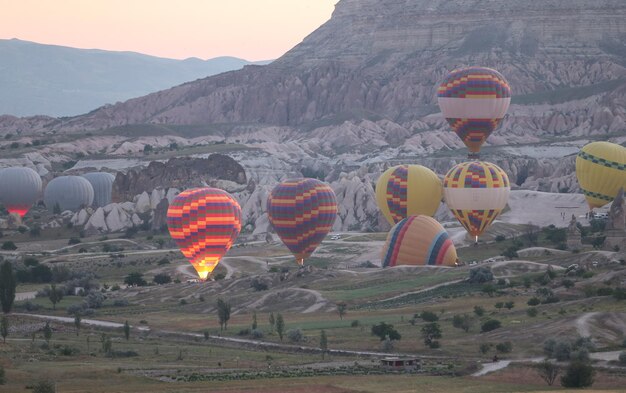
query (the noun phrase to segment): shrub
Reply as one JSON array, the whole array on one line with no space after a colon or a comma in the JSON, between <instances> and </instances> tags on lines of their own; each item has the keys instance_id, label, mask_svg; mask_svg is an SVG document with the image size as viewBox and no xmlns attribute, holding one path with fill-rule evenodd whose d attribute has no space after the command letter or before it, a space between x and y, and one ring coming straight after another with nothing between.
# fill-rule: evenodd
<instances>
[{"instance_id":1,"label":"shrub","mask_svg":"<svg viewBox=\"0 0 626 393\"><path fill-rule=\"evenodd\" d=\"M419 316L420 316L420 318L427 322L435 322L439 320L439 318L436 313L429 311L423 311Z\"/></svg>"},{"instance_id":2,"label":"shrub","mask_svg":"<svg viewBox=\"0 0 626 393\"><path fill-rule=\"evenodd\" d=\"M37 383L33 388L33 393L55 393L56 390L55 385L52 381L42 380Z\"/></svg>"},{"instance_id":3,"label":"shrub","mask_svg":"<svg viewBox=\"0 0 626 393\"><path fill-rule=\"evenodd\" d=\"M263 291L268 290L268 285L257 277L256 277L252 280L251 285L251 287L255 289L257 291Z\"/></svg>"},{"instance_id":4,"label":"shrub","mask_svg":"<svg viewBox=\"0 0 626 393\"><path fill-rule=\"evenodd\" d=\"M87 308L91 308L96 309L102 307L103 304L106 298L105 295L98 291L94 290L93 290L89 292L85 298L85 302L87 306Z\"/></svg>"},{"instance_id":5,"label":"shrub","mask_svg":"<svg viewBox=\"0 0 626 393\"><path fill-rule=\"evenodd\" d=\"M154 276L153 281L157 284L166 284L171 282L172 280L170 275L163 273L159 273Z\"/></svg>"},{"instance_id":6,"label":"shrub","mask_svg":"<svg viewBox=\"0 0 626 393\"><path fill-rule=\"evenodd\" d=\"M2 244L1 249L7 251L12 251L17 249L17 246L11 241L7 241Z\"/></svg>"},{"instance_id":7,"label":"shrub","mask_svg":"<svg viewBox=\"0 0 626 393\"><path fill-rule=\"evenodd\" d=\"M351 323L351 327L358 327L360 324L359 320L353 320Z\"/></svg>"},{"instance_id":8,"label":"shrub","mask_svg":"<svg viewBox=\"0 0 626 393\"><path fill-rule=\"evenodd\" d=\"M588 387L593 384L595 371L591 365L592 364L575 361L569 364L565 371L565 375L561 377L561 386L568 388L579 388Z\"/></svg>"},{"instance_id":9,"label":"shrub","mask_svg":"<svg viewBox=\"0 0 626 393\"><path fill-rule=\"evenodd\" d=\"M626 365L626 352L621 352L618 358L619 363L622 365Z\"/></svg>"},{"instance_id":10,"label":"shrub","mask_svg":"<svg viewBox=\"0 0 626 393\"><path fill-rule=\"evenodd\" d=\"M527 315L530 317L536 317L538 314L538 310L535 308L528 308L526 311Z\"/></svg>"},{"instance_id":11,"label":"shrub","mask_svg":"<svg viewBox=\"0 0 626 393\"><path fill-rule=\"evenodd\" d=\"M113 304L114 307L125 307L129 306L129 304L128 300L124 299L117 299L119 300L115 300Z\"/></svg>"},{"instance_id":12,"label":"shrub","mask_svg":"<svg viewBox=\"0 0 626 393\"><path fill-rule=\"evenodd\" d=\"M626 288L615 288L613 292L613 295L615 299L620 300L625 300L626 298Z\"/></svg>"},{"instance_id":13,"label":"shrub","mask_svg":"<svg viewBox=\"0 0 626 393\"><path fill-rule=\"evenodd\" d=\"M147 285L147 283L140 272L133 272L128 275L124 278L124 283L130 286L143 286Z\"/></svg>"},{"instance_id":14,"label":"shrub","mask_svg":"<svg viewBox=\"0 0 626 393\"><path fill-rule=\"evenodd\" d=\"M157 265L161 266L162 265L170 264L170 262L167 258L164 258L160 259L157 263Z\"/></svg>"},{"instance_id":15,"label":"shrub","mask_svg":"<svg viewBox=\"0 0 626 393\"><path fill-rule=\"evenodd\" d=\"M495 237L495 241L497 242L501 242L507 239L506 238L504 235L498 235Z\"/></svg>"},{"instance_id":16,"label":"shrub","mask_svg":"<svg viewBox=\"0 0 626 393\"><path fill-rule=\"evenodd\" d=\"M564 287L568 289L574 287L575 284L574 281L573 281L569 279L564 279L562 282L562 284Z\"/></svg>"},{"instance_id":17,"label":"shrub","mask_svg":"<svg viewBox=\"0 0 626 393\"><path fill-rule=\"evenodd\" d=\"M494 277L489 267L478 267L470 270L468 280L469 283L484 283L493 281Z\"/></svg>"},{"instance_id":18,"label":"shrub","mask_svg":"<svg viewBox=\"0 0 626 393\"><path fill-rule=\"evenodd\" d=\"M481 328L481 332L488 332L492 331L501 327L501 322L495 319L491 319L482 324Z\"/></svg>"},{"instance_id":19,"label":"shrub","mask_svg":"<svg viewBox=\"0 0 626 393\"><path fill-rule=\"evenodd\" d=\"M455 315L452 320L452 323L455 328L459 328L464 330L467 333L471 327L473 321L472 320L467 314L462 314L464 315Z\"/></svg>"},{"instance_id":20,"label":"shrub","mask_svg":"<svg viewBox=\"0 0 626 393\"><path fill-rule=\"evenodd\" d=\"M479 306L474 306L474 312L478 317L482 317L484 315L485 311L483 307Z\"/></svg>"},{"instance_id":21,"label":"shrub","mask_svg":"<svg viewBox=\"0 0 626 393\"><path fill-rule=\"evenodd\" d=\"M248 336L250 334L250 330L249 328L245 328L241 330L238 333L239 336Z\"/></svg>"},{"instance_id":22,"label":"shrub","mask_svg":"<svg viewBox=\"0 0 626 393\"><path fill-rule=\"evenodd\" d=\"M71 237L68 242L68 245L73 245L81 243L81 242L80 238L75 237Z\"/></svg>"},{"instance_id":23,"label":"shrub","mask_svg":"<svg viewBox=\"0 0 626 393\"><path fill-rule=\"evenodd\" d=\"M499 343L496 345L496 349L498 352L505 353L509 353L512 351L513 347L512 343L509 341L505 341L507 342Z\"/></svg>"},{"instance_id":24,"label":"shrub","mask_svg":"<svg viewBox=\"0 0 626 393\"><path fill-rule=\"evenodd\" d=\"M263 330L259 329L253 329L251 332L252 337L256 339L261 339L264 337L264 333Z\"/></svg>"},{"instance_id":25,"label":"shrub","mask_svg":"<svg viewBox=\"0 0 626 393\"><path fill-rule=\"evenodd\" d=\"M4 367L0 366L0 385L4 385L6 382L5 372Z\"/></svg>"},{"instance_id":26,"label":"shrub","mask_svg":"<svg viewBox=\"0 0 626 393\"><path fill-rule=\"evenodd\" d=\"M540 299L536 297L533 297L529 299L527 303L530 306L536 306L540 304Z\"/></svg>"},{"instance_id":27,"label":"shrub","mask_svg":"<svg viewBox=\"0 0 626 393\"><path fill-rule=\"evenodd\" d=\"M287 332L287 338L288 338L290 342L297 343L305 341L305 338L301 330L302 329L292 329Z\"/></svg>"}]
</instances>

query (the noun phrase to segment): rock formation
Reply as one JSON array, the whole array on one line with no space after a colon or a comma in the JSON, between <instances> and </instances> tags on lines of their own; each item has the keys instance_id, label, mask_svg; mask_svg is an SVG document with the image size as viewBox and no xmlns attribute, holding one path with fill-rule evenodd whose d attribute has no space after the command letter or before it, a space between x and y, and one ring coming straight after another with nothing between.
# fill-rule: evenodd
<instances>
[{"instance_id":1,"label":"rock formation","mask_svg":"<svg viewBox=\"0 0 626 393\"><path fill-rule=\"evenodd\" d=\"M604 244L604 248L613 251L626 250L626 216L624 194L624 189L621 188L612 203L606 227L605 234L606 236Z\"/></svg>"},{"instance_id":2,"label":"rock formation","mask_svg":"<svg viewBox=\"0 0 626 393\"><path fill-rule=\"evenodd\" d=\"M174 158L165 163L153 161L145 168L137 170L131 170L126 173L118 172L113 185L112 201L117 202L130 200L136 195L141 194L141 209L145 212L150 208L154 201L150 201L149 193L158 188L165 189L171 188L184 189L192 187L201 187L207 185L211 186L220 180L224 180L243 185L247 184L245 171L235 160L228 156L218 154L214 154L205 159L183 158Z\"/></svg>"}]
</instances>

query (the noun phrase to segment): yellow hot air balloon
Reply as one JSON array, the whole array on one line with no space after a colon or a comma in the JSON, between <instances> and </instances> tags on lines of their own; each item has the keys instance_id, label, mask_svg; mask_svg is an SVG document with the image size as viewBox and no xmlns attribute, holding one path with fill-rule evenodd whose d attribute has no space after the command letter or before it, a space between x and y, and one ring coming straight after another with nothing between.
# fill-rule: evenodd
<instances>
[{"instance_id":1,"label":"yellow hot air balloon","mask_svg":"<svg viewBox=\"0 0 626 393\"><path fill-rule=\"evenodd\" d=\"M441 181L433 171L421 165L401 165L390 168L382 174L377 183L376 190L376 198L378 206L386 219L392 225L411 215L420 215L434 216L440 204L442 197L442 186Z\"/></svg>"},{"instance_id":2,"label":"yellow hot air balloon","mask_svg":"<svg viewBox=\"0 0 626 393\"><path fill-rule=\"evenodd\" d=\"M580 186L584 194L590 209L599 208L611 202L617 195L620 188L626 189L626 148L616 144L607 142L593 142L583 147L576 158L576 175Z\"/></svg>"},{"instance_id":3,"label":"yellow hot air balloon","mask_svg":"<svg viewBox=\"0 0 626 393\"><path fill-rule=\"evenodd\" d=\"M391 267L401 265L454 266L457 261L457 254L454 244L445 229L433 218L423 215L407 217L394 226L389 233L382 254L382 267Z\"/></svg>"},{"instance_id":4,"label":"yellow hot air balloon","mask_svg":"<svg viewBox=\"0 0 626 393\"><path fill-rule=\"evenodd\" d=\"M444 198L446 203L454 215L471 236L475 236L477 242L479 237L492 223L506 206L510 191L510 185L508 177L504 171L496 165L488 162L474 161L459 164L452 168L445 177L443 186Z\"/></svg>"}]
</instances>

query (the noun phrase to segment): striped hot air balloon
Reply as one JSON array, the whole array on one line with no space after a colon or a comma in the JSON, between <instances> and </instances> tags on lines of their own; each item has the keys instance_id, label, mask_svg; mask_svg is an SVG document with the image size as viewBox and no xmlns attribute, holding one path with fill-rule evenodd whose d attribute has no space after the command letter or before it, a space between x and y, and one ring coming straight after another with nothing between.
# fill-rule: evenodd
<instances>
[{"instance_id":1,"label":"striped hot air balloon","mask_svg":"<svg viewBox=\"0 0 626 393\"><path fill-rule=\"evenodd\" d=\"M417 215L403 219L390 230L382 254L382 267L389 267L404 265L454 266L457 261L457 254L454 244L445 229L433 218L423 215Z\"/></svg>"},{"instance_id":2,"label":"striped hot air balloon","mask_svg":"<svg viewBox=\"0 0 626 393\"><path fill-rule=\"evenodd\" d=\"M504 171L496 165L488 162L475 161L458 164L445 175L443 187L444 197L446 203L454 215L471 236L475 236L476 240L492 223L506 206L510 191L510 185L508 177Z\"/></svg>"},{"instance_id":3,"label":"striped hot air balloon","mask_svg":"<svg viewBox=\"0 0 626 393\"><path fill-rule=\"evenodd\" d=\"M194 267L202 280L206 280L235 241L241 230L241 209L237 201L228 193L222 190L213 188L198 188L184 191L173 200L168 209L167 216L167 223L171 237L175 240L181 251Z\"/></svg>"},{"instance_id":4,"label":"striped hot air balloon","mask_svg":"<svg viewBox=\"0 0 626 393\"><path fill-rule=\"evenodd\" d=\"M590 208L599 208L611 202L617 195L620 188L626 189L626 148L619 145L607 142L593 142L583 147L576 159L576 176Z\"/></svg>"},{"instance_id":5,"label":"striped hot air balloon","mask_svg":"<svg viewBox=\"0 0 626 393\"><path fill-rule=\"evenodd\" d=\"M16 213L22 217L24 216L41 195L42 185L42 181L39 175L34 170L24 167L11 167L0 170L0 201L9 213Z\"/></svg>"},{"instance_id":6,"label":"striped hot air balloon","mask_svg":"<svg viewBox=\"0 0 626 393\"><path fill-rule=\"evenodd\" d=\"M462 140L469 150L471 158L477 158L481 147L490 135L497 127L509 108L511 97L511 89L505 78L495 70L483 67L470 67L451 71L438 89L438 101L441 111L453 130Z\"/></svg>"},{"instance_id":7,"label":"striped hot air balloon","mask_svg":"<svg viewBox=\"0 0 626 393\"><path fill-rule=\"evenodd\" d=\"M315 179L306 179L288 180L279 184L272 190L267 203L267 207L269 219L279 237L294 255L299 264L303 265L305 259L309 257L319 245L330 231L337 216L337 203L335 194L329 185Z\"/></svg>"},{"instance_id":8,"label":"striped hot air balloon","mask_svg":"<svg viewBox=\"0 0 626 393\"><path fill-rule=\"evenodd\" d=\"M376 198L378 206L388 222L392 225L411 215L422 215L434 216L440 204L442 197L442 182L432 170L420 165L400 165L389 169L382 174L377 183L376 190Z\"/></svg>"}]
</instances>

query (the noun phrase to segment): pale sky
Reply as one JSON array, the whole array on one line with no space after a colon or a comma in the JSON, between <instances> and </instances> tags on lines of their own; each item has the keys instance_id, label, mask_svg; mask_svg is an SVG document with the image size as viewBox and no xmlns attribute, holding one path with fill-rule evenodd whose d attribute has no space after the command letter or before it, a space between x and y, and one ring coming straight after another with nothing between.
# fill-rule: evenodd
<instances>
[{"instance_id":1,"label":"pale sky","mask_svg":"<svg viewBox=\"0 0 626 393\"><path fill-rule=\"evenodd\" d=\"M262 60L278 58L329 19L338 0L103 0L0 0L0 39L15 38L42 43L84 48L138 52L156 56L182 59L190 57L205 59L220 56L234 56L250 60Z\"/></svg>"}]
</instances>

